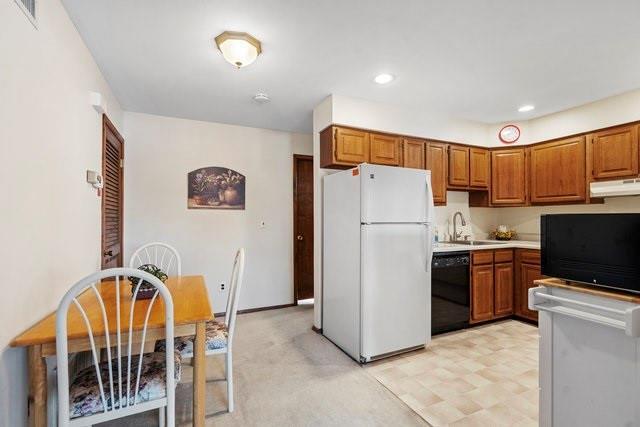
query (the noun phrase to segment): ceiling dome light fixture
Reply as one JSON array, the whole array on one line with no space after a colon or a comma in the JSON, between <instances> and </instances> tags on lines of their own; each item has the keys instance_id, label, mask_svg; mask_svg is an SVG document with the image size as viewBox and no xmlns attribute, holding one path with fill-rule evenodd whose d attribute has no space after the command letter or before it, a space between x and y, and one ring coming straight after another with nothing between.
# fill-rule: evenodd
<instances>
[{"instance_id":1,"label":"ceiling dome light fixture","mask_svg":"<svg viewBox=\"0 0 640 427\"><path fill-rule=\"evenodd\" d=\"M382 85L390 82L393 81L395 77L390 74L384 73L376 76L374 79L375 82Z\"/></svg>"},{"instance_id":2,"label":"ceiling dome light fixture","mask_svg":"<svg viewBox=\"0 0 640 427\"><path fill-rule=\"evenodd\" d=\"M535 109L535 106L533 105L524 105L518 108L519 113L520 112L527 112L531 111Z\"/></svg>"},{"instance_id":3,"label":"ceiling dome light fixture","mask_svg":"<svg viewBox=\"0 0 640 427\"><path fill-rule=\"evenodd\" d=\"M215 37L215 43L225 59L227 61L239 69L253 63L262 51L260 41L246 32L238 32L226 31Z\"/></svg>"}]
</instances>

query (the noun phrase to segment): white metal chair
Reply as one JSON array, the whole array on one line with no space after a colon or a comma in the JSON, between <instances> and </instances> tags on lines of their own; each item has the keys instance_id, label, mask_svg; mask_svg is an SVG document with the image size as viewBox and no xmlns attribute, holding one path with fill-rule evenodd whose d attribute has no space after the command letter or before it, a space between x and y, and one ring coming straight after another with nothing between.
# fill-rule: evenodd
<instances>
[{"instance_id":1,"label":"white metal chair","mask_svg":"<svg viewBox=\"0 0 640 427\"><path fill-rule=\"evenodd\" d=\"M164 307L166 339L174 339L173 301L169 290L159 279L141 270L129 268L114 268L95 273L77 282L66 294L59 305L56 315L56 329L58 420L58 426L85 426L103 422L154 409L160 409L160 425L166 424L170 427L175 426L175 385L181 369L180 357L174 353L143 353L144 345L151 308L160 294ZM84 321L92 351L93 365L78 372L73 378L69 379L69 363L67 326L69 307L74 304ZM136 296L143 280L157 288L146 310L143 329L139 332L133 330ZM124 312L121 318L120 287L122 276L136 278L128 320ZM95 286L115 286L115 313L109 310L112 316L108 316L102 294ZM85 291L93 293L102 312L97 314L85 311L80 296ZM108 359L100 363L100 350L96 345L97 339L103 340ZM105 332L104 337L94 337L94 329L101 320ZM134 334L141 334L140 344L133 342ZM109 317L115 320L115 328L109 324ZM121 319L129 325L121 328ZM138 354L133 354L138 344L140 350ZM115 348L116 355L112 360L112 352ZM123 347L127 354L122 356ZM94 319L93 327L90 319Z\"/></svg>"},{"instance_id":2,"label":"white metal chair","mask_svg":"<svg viewBox=\"0 0 640 427\"><path fill-rule=\"evenodd\" d=\"M232 347L239 299L240 291L243 279L245 259L245 253L244 248L240 248L236 253L232 269L229 291L226 307L224 322L220 323L216 321L207 322L206 329L206 349L205 353L207 356L225 354L225 378L227 382L228 404L228 411L233 413L234 407L232 360ZM193 358L194 336L176 337L174 344L175 350L179 352L183 359ZM164 351L166 345L166 341L159 341L156 346L156 351Z\"/></svg>"},{"instance_id":3,"label":"white metal chair","mask_svg":"<svg viewBox=\"0 0 640 427\"><path fill-rule=\"evenodd\" d=\"M181 259L179 253L175 248L168 244L160 242L152 242L142 246L135 251L130 258L129 267L136 268L145 264L153 264L159 268L168 275L172 275L171 268L175 268L175 275L180 276L181 274Z\"/></svg>"}]
</instances>

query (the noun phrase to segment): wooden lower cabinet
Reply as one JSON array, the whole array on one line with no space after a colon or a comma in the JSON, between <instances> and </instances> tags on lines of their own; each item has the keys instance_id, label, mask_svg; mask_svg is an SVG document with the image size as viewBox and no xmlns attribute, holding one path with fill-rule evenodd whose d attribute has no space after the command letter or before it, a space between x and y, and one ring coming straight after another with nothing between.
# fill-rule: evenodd
<instances>
[{"instance_id":1,"label":"wooden lower cabinet","mask_svg":"<svg viewBox=\"0 0 640 427\"><path fill-rule=\"evenodd\" d=\"M470 322L475 323L495 319L512 315L514 311L514 276L513 249L508 249L473 251L471 255L471 314Z\"/></svg>"},{"instance_id":2,"label":"wooden lower cabinet","mask_svg":"<svg viewBox=\"0 0 640 427\"><path fill-rule=\"evenodd\" d=\"M514 296L514 269L513 262L494 264L494 316L497 317L508 316L513 314Z\"/></svg>"},{"instance_id":3,"label":"wooden lower cabinet","mask_svg":"<svg viewBox=\"0 0 640 427\"><path fill-rule=\"evenodd\" d=\"M542 278L540 262L540 252L536 250L532 250L516 249L516 256L515 300L515 310L514 314L519 317L533 321L538 321L538 315L536 311L529 310L528 305L528 290L536 286L533 282Z\"/></svg>"},{"instance_id":4,"label":"wooden lower cabinet","mask_svg":"<svg viewBox=\"0 0 640 427\"><path fill-rule=\"evenodd\" d=\"M492 263L487 265L482 265L472 266L471 271L471 322L478 322L492 319L494 314L494 272Z\"/></svg>"}]
</instances>

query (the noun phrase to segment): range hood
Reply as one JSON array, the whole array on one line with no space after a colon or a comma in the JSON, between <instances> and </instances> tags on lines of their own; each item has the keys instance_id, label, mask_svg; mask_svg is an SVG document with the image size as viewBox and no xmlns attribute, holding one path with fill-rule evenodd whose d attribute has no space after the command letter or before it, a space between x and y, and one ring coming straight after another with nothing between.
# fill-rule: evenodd
<instances>
[{"instance_id":1,"label":"range hood","mask_svg":"<svg viewBox=\"0 0 640 427\"><path fill-rule=\"evenodd\" d=\"M630 179L601 182L592 182L590 185L590 193L591 197L608 197L621 196L640 195L640 178L636 179L632 178Z\"/></svg>"}]
</instances>

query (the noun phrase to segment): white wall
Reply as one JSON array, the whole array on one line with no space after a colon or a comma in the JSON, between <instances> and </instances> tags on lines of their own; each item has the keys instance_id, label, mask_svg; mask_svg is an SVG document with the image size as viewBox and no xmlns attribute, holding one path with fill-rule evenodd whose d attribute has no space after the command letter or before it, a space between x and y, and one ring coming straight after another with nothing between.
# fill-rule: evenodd
<instances>
[{"instance_id":1,"label":"white wall","mask_svg":"<svg viewBox=\"0 0 640 427\"><path fill-rule=\"evenodd\" d=\"M204 274L215 310L221 313L225 308L228 286L220 292L220 283L228 283L234 253L237 248L245 247L247 256L244 281L239 309L289 304L293 302L293 154L312 154L311 136L307 135L126 112L124 121L125 135L127 141L125 155L125 222L127 259L138 246L151 241L163 241L177 247L183 261L183 274ZM217 210L187 209L187 173L205 166L227 167L246 175L246 210ZM267 225L260 229L261 220Z\"/></svg>"},{"instance_id":2,"label":"white wall","mask_svg":"<svg viewBox=\"0 0 640 427\"><path fill-rule=\"evenodd\" d=\"M5 0L0 2L0 123L0 143L3 161L0 170L0 202L3 208L0 214L0 269L3 274L0 307L0 426L20 426L26 423L27 379L24 350L7 348L8 343L12 338L55 309L64 292L78 279L100 268L100 200L85 179L86 169L101 170L101 117L89 104L89 91L99 91L106 99L112 121L120 128L122 111L59 0L43 0L38 2L39 24L36 30L13 0Z\"/></svg>"},{"instance_id":3,"label":"white wall","mask_svg":"<svg viewBox=\"0 0 640 427\"><path fill-rule=\"evenodd\" d=\"M564 111L527 121L515 122L521 129L521 137L517 143L510 145L523 145L543 141L611 126L640 120L640 90L630 92L607 98ZM505 146L498 140L498 131L505 124L496 124L487 127L486 146Z\"/></svg>"}]
</instances>

